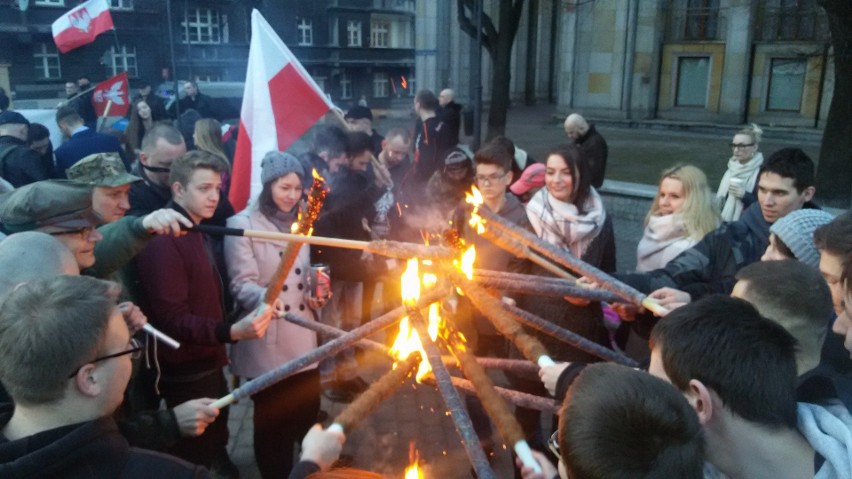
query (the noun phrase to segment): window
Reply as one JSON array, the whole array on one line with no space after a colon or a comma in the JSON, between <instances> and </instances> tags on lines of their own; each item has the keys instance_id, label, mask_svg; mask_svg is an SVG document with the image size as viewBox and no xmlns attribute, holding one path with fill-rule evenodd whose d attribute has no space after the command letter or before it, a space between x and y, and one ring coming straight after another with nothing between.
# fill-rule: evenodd
<instances>
[{"instance_id":1,"label":"window","mask_svg":"<svg viewBox=\"0 0 852 479\"><path fill-rule=\"evenodd\" d=\"M373 20L371 23L371 47L378 48L389 48L389 40L390 23L383 20Z\"/></svg>"},{"instance_id":2,"label":"window","mask_svg":"<svg viewBox=\"0 0 852 479\"><path fill-rule=\"evenodd\" d=\"M60 56L54 45L42 43L35 45L34 55L34 61L36 73L38 79L56 79L61 78Z\"/></svg>"},{"instance_id":3,"label":"window","mask_svg":"<svg viewBox=\"0 0 852 479\"><path fill-rule=\"evenodd\" d=\"M677 60L677 76L675 105L689 107L706 107L709 76L710 70L710 56L703 56L701 57L679 57Z\"/></svg>"},{"instance_id":4,"label":"window","mask_svg":"<svg viewBox=\"0 0 852 479\"><path fill-rule=\"evenodd\" d=\"M63 0L35 0L34 5L41 6L65 6L65 1Z\"/></svg>"},{"instance_id":5,"label":"window","mask_svg":"<svg viewBox=\"0 0 852 479\"><path fill-rule=\"evenodd\" d=\"M326 89L325 83L326 81L326 77L322 76L315 75L311 75L314 81L317 85L321 91L325 93Z\"/></svg>"},{"instance_id":6,"label":"window","mask_svg":"<svg viewBox=\"0 0 852 479\"><path fill-rule=\"evenodd\" d=\"M297 27L298 29L298 46L309 46L313 45L312 21L303 18L299 20Z\"/></svg>"},{"instance_id":7,"label":"window","mask_svg":"<svg viewBox=\"0 0 852 479\"><path fill-rule=\"evenodd\" d=\"M133 10L133 0L110 0L110 10Z\"/></svg>"},{"instance_id":8,"label":"window","mask_svg":"<svg viewBox=\"0 0 852 479\"><path fill-rule=\"evenodd\" d=\"M387 74L383 72L378 73L374 73L373 78L373 98L384 98L389 96L389 79Z\"/></svg>"},{"instance_id":9,"label":"window","mask_svg":"<svg viewBox=\"0 0 852 479\"><path fill-rule=\"evenodd\" d=\"M800 111L807 66L805 59L773 58L770 65L769 84L767 98L767 110L780 111Z\"/></svg>"},{"instance_id":10,"label":"window","mask_svg":"<svg viewBox=\"0 0 852 479\"><path fill-rule=\"evenodd\" d=\"M360 47L362 44L362 38L361 21L349 21L347 25L348 43L348 47Z\"/></svg>"},{"instance_id":11,"label":"window","mask_svg":"<svg viewBox=\"0 0 852 479\"><path fill-rule=\"evenodd\" d=\"M695 40L711 40L716 38L718 24L719 0L688 0L687 3L685 23L684 39Z\"/></svg>"},{"instance_id":12,"label":"window","mask_svg":"<svg viewBox=\"0 0 852 479\"><path fill-rule=\"evenodd\" d=\"M114 76L121 72L126 71L130 77L137 77L137 70L136 53L135 48L128 48L125 46L121 46L117 52L114 45L109 51L109 59L110 63L107 65L110 76Z\"/></svg>"},{"instance_id":13,"label":"window","mask_svg":"<svg viewBox=\"0 0 852 479\"><path fill-rule=\"evenodd\" d=\"M182 31L182 42L194 44L217 44L221 43L220 27L220 19L218 10L205 8L188 9L187 16L181 25Z\"/></svg>"},{"instance_id":14,"label":"window","mask_svg":"<svg viewBox=\"0 0 852 479\"><path fill-rule=\"evenodd\" d=\"M760 13L758 38L765 41L786 40L818 40L827 32L827 27L824 23L815 0L776 0L775 5L762 5Z\"/></svg>"},{"instance_id":15,"label":"window","mask_svg":"<svg viewBox=\"0 0 852 479\"><path fill-rule=\"evenodd\" d=\"M352 83L351 78L348 73L344 72L340 74L341 99L352 99Z\"/></svg>"}]
</instances>

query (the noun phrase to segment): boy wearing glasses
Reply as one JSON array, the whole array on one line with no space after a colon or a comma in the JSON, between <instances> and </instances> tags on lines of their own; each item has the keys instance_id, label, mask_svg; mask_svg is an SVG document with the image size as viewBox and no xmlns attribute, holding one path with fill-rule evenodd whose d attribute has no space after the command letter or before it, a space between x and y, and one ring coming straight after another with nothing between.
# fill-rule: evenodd
<instances>
[{"instance_id":1,"label":"boy wearing glasses","mask_svg":"<svg viewBox=\"0 0 852 479\"><path fill-rule=\"evenodd\" d=\"M25 283L14 290L0 307L0 379L14 399L14 411L0 411L0 476L27 477L206 477L206 472L169 456L130 447L120 434L111 415L121 402L132 369L131 357L139 354L141 348L131 342L129 332L116 303L119 289L114 283L78 276L59 276Z\"/></svg>"}]
</instances>

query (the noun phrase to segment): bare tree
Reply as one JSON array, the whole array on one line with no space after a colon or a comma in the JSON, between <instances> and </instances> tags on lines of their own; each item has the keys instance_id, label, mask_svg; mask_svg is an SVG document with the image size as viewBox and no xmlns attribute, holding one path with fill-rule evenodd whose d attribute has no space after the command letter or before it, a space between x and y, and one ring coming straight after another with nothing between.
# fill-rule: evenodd
<instances>
[{"instance_id":1,"label":"bare tree","mask_svg":"<svg viewBox=\"0 0 852 479\"><path fill-rule=\"evenodd\" d=\"M826 11L829 23L834 60L834 91L824 131L817 173L818 198L823 204L843 208L849 208L852 194L852 0L820 0L820 4Z\"/></svg>"},{"instance_id":2,"label":"bare tree","mask_svg":"<svg viewBox=\"0 0 852 479\"><path fill-rule=\"evenodd\" d=\"M492 61L493 73L491 80L491 97L486 140L505 133L507 113L510 102L509 96L511 75L511 52L522 14L525 0L499 0L498 21L499 29L491 17L483 12L482 25L482 42ZM475 2L480 0L457 0L459 24L462 30L473 39L477 38L476 20L473 16L475 11Z\"/></svg>"}]
</instances>

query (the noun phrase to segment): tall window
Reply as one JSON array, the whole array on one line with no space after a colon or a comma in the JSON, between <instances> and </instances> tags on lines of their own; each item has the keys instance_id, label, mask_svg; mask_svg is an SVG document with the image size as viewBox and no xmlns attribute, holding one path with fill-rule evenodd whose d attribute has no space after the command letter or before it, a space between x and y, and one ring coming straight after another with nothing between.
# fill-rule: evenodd
<instances>
[{"instance_id":1,"label":"tall window","mask_svg":"<svg viewBox=\"0 0 852 479\"><path fill-rule=\"evenodd\" d=\"M819 14L819 7L815 0L776 0L775 5L763 4L760 12L759 39L768 41L781 40L818 40L827 28Z\"/></svg>"},{"instance_id":2,"label":"tall window","mask_svg":"<svg viewBox=\"0 0 852 479\"><path fill-rule=\"evenodd\" d=\"M194 44L217 44L221 43L221 32L219 12L215 9L203 8L188 9L187 16L181 24L182 42Z\"/></svg>"},{"instance_id":3,"label":"tall window","mask_svg":"<svg viewBox=\"0 0 852 479\"><path fill-rule=\"evenodd\" d=\"M65 1L63 0L35 0L33 5L42 6L63 6L65 5Z\"/></svg>"},{"instance_id":4,"label":"tall window","mask_svg":"<svg viewBox=\"0 0 852 479\"><path fill-rule=\"evenodd\" d=\"M383 98L389 96L389 79L387 74L383 72L374 73L373 78L373 98Z\"/></svg>"},{"instance_id":5,"label":"tall window","mask_svg":"<svg viewBox=\"0 0 852 479\"><path fill-rule=\"evenodd\" d=\"M361 21L348 21L347 27L348 41L348 47L360 47L362 44L362 36Z\"/></svg>"},{"instance_id":6,"label":"tall window","mask_svg":"<svg viewBox=\"0 0 852 479\"><path fill-rule=\"evenodd\" d=\"M34 61L36 73L38 79L54 79L61 78L61 73L60 58L55 46L42 43L35 45L34 55Z\"/></svg>"},{"instance_id":7,"label":"tall window","mask_svg":"<svg viewBox=\"0 0 852 479\"><path fill-rule=\"evenodd\" d=\"M298 33L298 45L303 46L308 46L313 45L312 21L304 18L300 18L297 25Z\"/></svg>"},{"instance_id":8,"label":"tall window","mask_svg":"<svg viewBox=\"0 0 852 479\"><path fill-rule=\"evenodd\" d=\"M110 0L110 10L133 10L133 0Z\"/></svg>"},{"instance_id":9,"label":"tall window","mask_svg":"<svg viewBox=\"0 0 852 479\"><path fill-rule=\"evenodd\" d=\"M802 59L780 58L772 58L770 67L769 84L767 99L767 110L782 111L800 111L807 67L806 60Z\"/></svg>"},{"instance_id":10,"label":"tall window","mask_svg":"<svg viewBox=\"0 0 852 479\"><path fill-rule=\"evenodd\" d=\"M718 24L719 4L719 0L687 0L684 39L697 40L708 40L716 38Z\"/></svg>"},{"instance_id":11,"label":"tall window","mask_svg":"<svg viewBox=\"0 0 852 479\"><path fill-rule=\"evenodd\" d=\"M341 99L352 99L352 83L350 75L344 71L340 76Z\"/></svg>"},{"instance_id":12,"label":"tall window","mask_svg":"<svg viewBox=\"0 0 852 479\"><path fill-rule=\"evenodd\" d=\"M325 87L326 77L324 76L312 75L312 77L314 81L322 92L326 93L326 85Z\"/></svg>"},{"instance_id":13,"label":"tall window","mask_svg":"<svg viewBox=\"0 0 852 479\"><path fill-rule=\"evenodd\" d=\"M116 51L115 46L111 47L109 52L110 64L107 65L110 72L110 76L114 76L121 72L127 71L130 77L137 77L137 65L136 52L135 48L128 48L122 44Z\"/></svg>"},{"instance_id":14,"label":"tall window","mask_svg":"<svg viewBox=\"0 0 852 479\"><path fill-rule=\"evenodd\" d=\"M375 48L385 48L389 47L389 41L390 23L383 20L373 20L371 23L371 46Z\"/></svg>"},{"instance_id":15,"label":"tall window","mask_svg":"<svg viewBox=\"0 0 852 479\"><path fill-rule=\"evenodd\" d=\"M692 107L706 107L710 67L710 56L702 56L700 57L679 57L677 60L677 88L675 102L675 106Z\"/></svg>"}]
</instances>

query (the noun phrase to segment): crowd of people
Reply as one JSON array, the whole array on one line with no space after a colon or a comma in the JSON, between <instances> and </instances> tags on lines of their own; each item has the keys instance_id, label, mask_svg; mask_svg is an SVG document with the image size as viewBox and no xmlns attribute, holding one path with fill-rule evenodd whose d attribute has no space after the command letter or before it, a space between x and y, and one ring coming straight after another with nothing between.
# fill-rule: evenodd
<instances>
[{"instance_id":1,"label":"crowd of people","mask_svg":"<svg viewBox=\"0 0 852 479\"><path fill-rule=\"evenodd\" d=\"M518 407L515 412L542 471L518 463L518 475L528 479L646 477L852 477L852 281L852 212L833 216L816 205L815 163L799 148L785 148L764 156L758 151L762 130L755 124L734 134L728 166L715 195L703 170L682 163L663 170L636 249L635 271L616 267L614 222L602 193L608 154L605 138L576 112L565 119L566 143L554 147L538 162L506 136L495 137L474 151L459 142L460 110L451 90L414 96L415 125L399 124L380 135L367 105L352 106L337 125L330 117L312 130L308 152L267 152L260 163L261 192L245 209L236 212L226 196L234 150L234 132L210 117L216 103L187 81L181 108L203 117L170 123L166 108L146 83L133 102L124 141L95 130L72 104L58 108L55 120L68 140L54 150L41 131L13 110L0 113L0 175L6 182L0 210L0 322L0 477L207 477L239 477L228 455L228 408L214 408L213 401L229 392L225 368L238 378L253 379L331 339L278 317L290 313L348 331L371 319L377 293L384 311L399 305L400 261L354 250L296 244L296 260L273 301L267 291L288 243L252 237L208 235L191 228L199 224L288 234L304 206L314 171L326 178L330 191L313 226L314 235L355 240L439 241L452 236L477 247L475 269L549 277L555 273L484 240L469 223L465 195L477 188L486 210L652 297L669 311L663 318L631 305L496 292L503 300L598 344L625 351L646 364L641 370L597 362L597 357L533 330L557 364L541 368L539 380L507 373L512 388L564 402L557 419L543 422L540 411ZM349 403L369 386L353 347L254 394L254 454L262 477L321 477L339 457L346 436L322 428L321 399ZM524 357L464 296L454 295L442 307L477 355L518 359ZM466 403L482 448L493 456L497 442L490 420L474 395ZM177 350L161 344L143 330L149 324L181 343ZM602 288L593 278L579 278L581 287ZM80 85L69 81L68 96L79 95Z\"/></svg>"}]
</instances>

